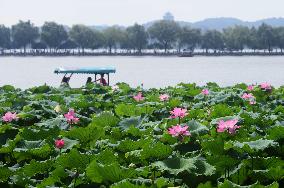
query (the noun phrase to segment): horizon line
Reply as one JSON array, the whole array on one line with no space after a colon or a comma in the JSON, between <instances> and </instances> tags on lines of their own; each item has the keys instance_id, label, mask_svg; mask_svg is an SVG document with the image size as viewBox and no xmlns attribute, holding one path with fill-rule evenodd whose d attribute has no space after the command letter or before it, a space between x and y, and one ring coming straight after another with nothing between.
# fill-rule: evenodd
<instances>
[{"instance_id":1,"label":"horizon line","mask_svg":"<svg viewBox=\"0 0 284 188\"><path fill-rule=\"evenodd\" d=\"M43 23L39 25L34 23L32 19L19 19L18 22L12 24L8 24L10 25L0 23L0 25L4 25L10 27L13 25L17 24L20 21L29 21L35 25L36 26L41 26L46 22L55 22L62 25L66 26L71 27L74 25L80 24L88 26L103 26L107 27L112 26L130 26L135 24L144 25L149 23L159 21L164 19L162 18L154 20L143 22L145 23L140 23L136 21L134 23L130 24L118 24L120 23L112 24L93 24L77 23L71 24L73 25L61 23L55 20L47 20L43 22ZM252 20L251 21L242 19L235 17L229 17L222 16L218 17L210 17L206 18L196 21L177 20L174 19L175 22L184 22L193 24L196 23L212 19L233 19L238 20L242 22L251 23L256 22L263 21L271 19L284 19L284 17L269 17Z\"/></svg>"}]
</instances>

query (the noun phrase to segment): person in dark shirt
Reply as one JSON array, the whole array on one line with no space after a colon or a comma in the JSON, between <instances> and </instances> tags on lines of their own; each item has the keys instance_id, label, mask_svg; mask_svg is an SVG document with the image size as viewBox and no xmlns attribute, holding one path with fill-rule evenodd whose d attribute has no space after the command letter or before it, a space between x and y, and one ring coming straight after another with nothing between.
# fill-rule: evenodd
<instances>
[{"instance_id":1,"label":"person in dark shirt","mask_svg":"<svg viewBox=\"0 0 284 188\"><path fill-rule=\"evenodd\" d=\"M88 77L86 83L86 85L90 83L92 83L92 78L90 77Z\"/></svg>"},{"instance_id":2,"label":"person in dark shirt","mask_svg":"<svg viewBox=\"0 0 284 188\"><path fill-rule=\"evenodd\" d=\"M72 73L69 77L65 76L67 75L65 74L61 82L61 84L65 84L69 86L69 82L72 75Z\"/></svg>"}]
</instances>

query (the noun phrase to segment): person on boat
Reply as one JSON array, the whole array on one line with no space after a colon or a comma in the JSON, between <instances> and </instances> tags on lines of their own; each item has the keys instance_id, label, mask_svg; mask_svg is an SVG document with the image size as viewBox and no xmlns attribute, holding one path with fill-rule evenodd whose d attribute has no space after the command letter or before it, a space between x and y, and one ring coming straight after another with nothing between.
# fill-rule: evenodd
<instances>
[{"instance_id":1,"label":"person on boat","mask_svg":"<svg viewBox=\"0 0 284 188\"><path fill-rule=\"evenodd\" d=\"M104 78L104 74L100 74L101 78L100 78L97 80L95 81L100 81L100 84L104 86L108 85L106 80Z\"/></svg>"},{"instance_id":2,"label":"person on boat","mask_svg":"<svg viewBox=\"0 0 284 188\"><path fill-rule=\"evenodd\" d=\"M69 82L72 75L72 73L69 77L65 76L67 75L65 74L61 82L62 85L65 84L69 86Z\"/></svg>"},{"instance_id":3,"label":"person on boat","mask_svg":"<svg viewBox=\"0 0 284 188\"><path fill-rule=\"evenodd\" d=\"M86 85L92 83L92 78L90 77L88 77L86 83Z\"/></svg>"}]
</instances>

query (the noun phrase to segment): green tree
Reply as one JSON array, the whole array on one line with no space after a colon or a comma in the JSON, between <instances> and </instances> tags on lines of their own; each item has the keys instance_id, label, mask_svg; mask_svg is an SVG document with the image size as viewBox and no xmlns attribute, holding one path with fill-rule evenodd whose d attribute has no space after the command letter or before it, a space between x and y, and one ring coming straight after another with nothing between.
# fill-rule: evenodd
<instances>
[{"instance_id":1,"label":"green tree","mask_svg":"<svg viewBox=\"0 0 284 188\"><path fill-rule=\"evenodd\" d=\"M158 43L164 47L164 51L167 52L167 51L177 40L177 38L180 28L178 24L176 22L168 20L160 20L162 21L155 22L148 30L149 34L152 39L157 41Z\"/></svg>"},{"instance_id":2,"label":"green tree","mask_svg":"<svg viewBox=\"0 0 284 188\"><path fill-rule=\"evenodd\" d=\"M70 37L73 41L77 43L78 45L82 50L83 54L84 54L86 48L94 49L101 41L102 40L98 38L98 32L86 26L82 25L74 25L69 32Z\"/></svg>"},{"instance_id":3,"label":"green tree","mask_svg":"<svg viewBox=\"0 0 284 188\"><path fill-rule=\"evenodd\" d=\"M275 33L273 27L264 23L258 28L258 36L261 49L268 49L269 54L272 50L273 46L275 43Z\"/></svg>"},{"instance_id":4,"label":"green tree","mask_svg":"<svg viewBox=\"0 0 284 188\"><path fill-rule=\"evenodd\" d=\"M249 41L249 28L244 26L237 26L233 27L230 27L223 30L223 33L225 45L228 50L232 51L237 50L237 51L239 50L243 51L244 47L248 45Z\"/></svg>"},{"instance_id":5,"label":"green tree","mask_svg":"<svg viewBox=\"0 0 284 188\"><path fill-rule=\"evenodd\" d=\"M254 53L256 49L259 49L260 45L259 46L258 31L255 27L252 27L249 31L248 46L250 49L254 50Z\"/></svg>"},{"instance_id":6,"label":"green tree","mask_svg":"<svg viewBox=\"0 0 284 188\"><path fill-rule=\"evenodd\" d=\"M200 29L196 29L188 27L182 27L179 32L178 35L178 50L180 51L181 48L186 48L192 50L190 51L194 51L195 47L200 43L201 36L201 32Z\"/></svg>"},{"instance_id":7,"label":"green tree","mask_svg":"<svg viewBox=\"0 0 284 188\"><path fill-rule=\"evenodd\" d=\"M94 38L93 44L91 48L93 49L97 49L98 48L103 47L104 43L105 43L105 39L103 34L102 32L97 30L93 30L94 34L93 36Z\"/></svg>"},{"instance_id":8,"label":"green tree","mask_svg":"<svg viewBox=\"0 0 284 188\"><path fill-rule=\"evenodd\" d=\"M3 48L1 49L9 48L11 43L11 39L10 28L3 26L5 25L0 25L0 49Z\"/></svg>"},{"instance_id":9,"label":"green tree","mask_svg":"<svg viewBox=\"0 0 284 188\"><path fill-rule=\"evenodd\" d=\"M105 46L109 49L109 53L112 53L112 49L115 48L115 49L124 42L122 41L125 40L125 35L124 31L120 28L116 26L111 26L113 27L108 27L108 28L104 30L103 35L104 33Z\"/></svg>"},{"instance_id":10,"label":"green tree","mask_svg":"<svg viewBox=\"0 0 284 188\"><path fill-rule=\"evenodd\" d=\"M284 46L284 27L277 27L279 28L275 28L276 45L279 49L280 48L282 54Z\"/></svg>"},{"instance_id":11,"label":"green tree","mask_svg":"<svg viewBox=\"0 0 284 188\"><path fill-rule=\"evenodd\" d=\"M122 49L126 49L127 51L131 51L130 50L135 48L133 43L131 42L130 37L127 31L128 30L121 30L121 37L118 43L120 48Z\"/></svg>"},{"instance_id":12,"label":"green tree","mask_svg":"<svg viewBox=\"0 0 284 188\"><path fill-rule=\"evenodd\" d=\"M206 50L206 52L207 54L209 49L213 49L215 54L216 52L216 50L223 50L224 48L224 42L223 38L222 33L216 30L207 30L202 36L202 42L201 44L202 48Z\"/></svg>"},{"instance_id":13,"label":"green tree","mask_svg":"<svg viewBox=\"0 0 284 188\"><path fill-rule=\"evenodd\" d=\"M130 45L131 43L130 47L132 47L140 53L141 53L141 51L147 44L148 35L144 27L144 26L136 24L132 26L131 26L126 29L127 35L127 40L128 38Z\"/></svg>"},{"instance_id":14,"label":"green tree","mask_svg":"<svg viewBox=\"0 0 284 188\"><path fill-rule=\"evenodd\" d=\"M14 43L15 47L24 48L24 54L26 54L26 48L27 46L32 44L39 36L39 32L38 28L33 25L30 21L25 22L23 21L19 21L19 23L15 25L12 26L12 33L13 45Z\"/></svg>"},{"instance_id":15,"label":"green tree","mask_svg":"<svg viewBox=\"0 0 284 188\"><path fill-rule=\"evenodd\" d=\"M41 29L41 40L50 48L56 49L63 43L68 40L68 34L63 25L60 25L54 22L45 22Z\"/></svg>"}]
</instances>

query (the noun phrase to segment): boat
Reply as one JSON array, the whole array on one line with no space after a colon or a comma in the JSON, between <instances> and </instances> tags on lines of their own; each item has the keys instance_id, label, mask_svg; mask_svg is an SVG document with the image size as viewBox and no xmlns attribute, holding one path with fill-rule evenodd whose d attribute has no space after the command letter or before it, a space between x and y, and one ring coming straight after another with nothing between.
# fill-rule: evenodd
<instances>
[{"instance_id":1,"label":"boat","mask_svg":"<svg viewBox=\"0 0 284 188\"><path fill-rule=\"evenodd\" d=\"M95 82L99 80L104 85L109 85L110 81L109 78L109 74L111 73L115 73L116 71L117 70L113 67L84 67L80 68L72 67L67 68L59 67L61 68L56 68L54 71L55 74L64 74L64 76L61 82L61 84L65 84L69 85L69 82L73 74L94 74L95 78ZM92 81L91 77L88 77L87 82L88 83L92 82ZM107 82L104 78L105 73L107 76ZM97 75L100 75L101 77L101 78L97 80Z\"/></svg>"},{"instance_id":2,"label":"boat","mask_svg":"<svg viewBox=\"0 0 284 188\"><path fill-rule=\"evenodd\" d=\"M178 57L193 57L193 53L191 52L180 52L182 53L178 54Z\"/></svg>"}]
</instances>

